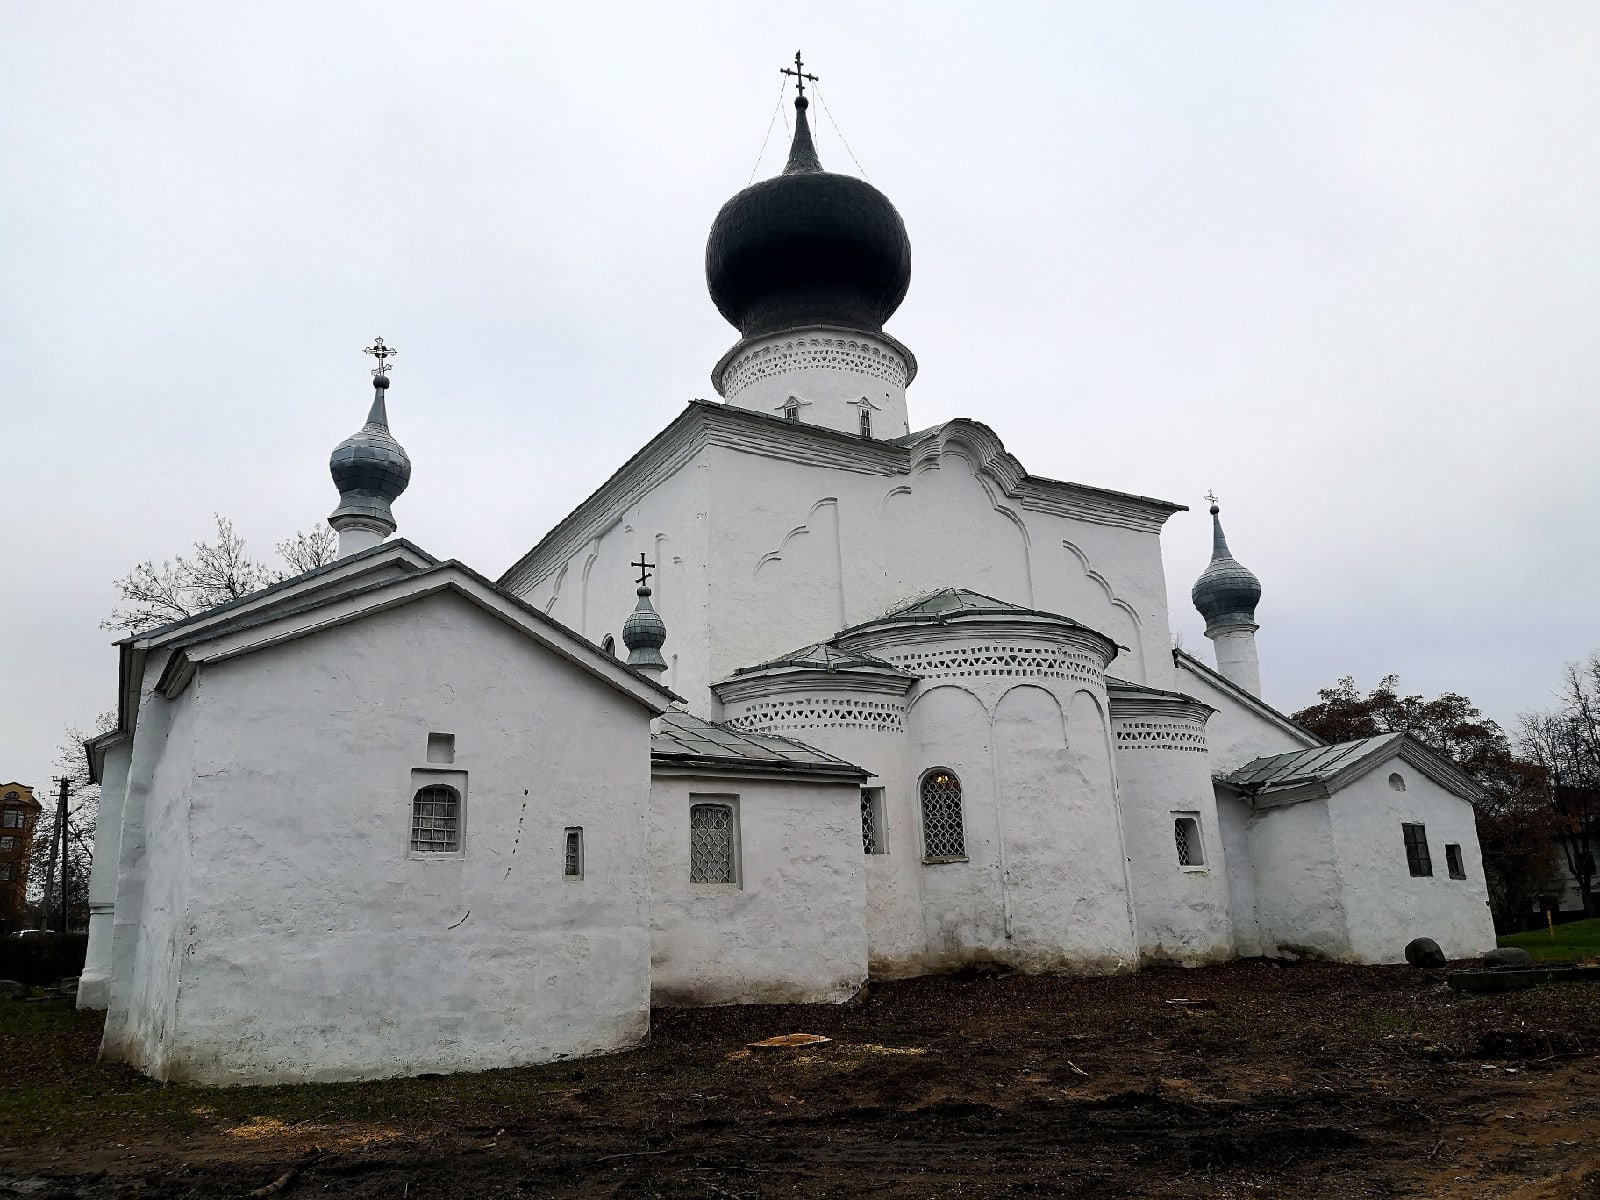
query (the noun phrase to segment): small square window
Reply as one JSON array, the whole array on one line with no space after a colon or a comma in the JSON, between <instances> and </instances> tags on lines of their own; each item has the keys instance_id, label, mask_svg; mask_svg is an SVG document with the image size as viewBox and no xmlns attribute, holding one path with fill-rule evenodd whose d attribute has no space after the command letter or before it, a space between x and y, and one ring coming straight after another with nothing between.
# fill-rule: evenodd
<instances>
[{"instance_id":1,"label":"small square window","mask_svg":"<svg viewBox=\"0 0 1600 1200\"><path fill-rule=\"evenodd\" d=\"M1201 867L1205 865L1204 847L1197 815L1181 815L1174 818L1174 838L1178 864L1182 867Z\"/></svg>"},{"instance_id":2,"label":"small square window","mask_svg":"<svg viewBox=\"0 0 1600 1200\"><path fill-rule=\"evenodd\" d=\"M426 761L430 763L443 764L452 764L455 760L455 734L430 732L427 741Z\"/></svg>"},{"instance_id":3,"label":"small square window","mask_svg":"<svg viewBox=\"0 0 1600 1200\"><path fill-rule=\"evenodd\" d=\"M14 881L15 877L15 864L11 863L0 864L0 881Z\"/></svg>"},{"instance_id":4,"label":"small square window","mask_svg":"<svg viewBox=\"0 0 1600 1200\"><path fill-rule=\"evenodd\" d=\"M1466 878L1463 860L1462 849L1459 844L1447 844L1445 848L1449 878L1462 879Z\"/></svg>"},{"instance_id":5,"label":"small square window","mask_svg":"<svg viewBox=\"0 0 1600 1200\"><path fill-rule=\"evenodd\" d=\"M18 839L14 836L4 836L0 838L0 853L9 853L16 851Z\"/></svg>"},{"instance_id":6,"label":"small square window","mask_svg":"<svg viewBox=\"0 0 1600 1200\"><path fill-rule=\"evenodd\" d=\"M796 422L799 420L800 408L798 404L792 403L784 406L782 413L785 420L792 422Z\"/></svg>"},{"instance_id":7,"label":"small square window","mask_svg":"<svg viewBox=\"0 0 1600 1200\"><path fill-rule=\"evenodd\" d=\"M1415 877L1425 877L1432 876L1431 858L1426 839L1425 826L1419 823L1402 823L1404 845L1410 874Z\"/></svg>"},{"instance_id":8,"label":"small square window","mask_svg":"<svg viewBox=\"0 0 1600 1200\"><path fill-rule=\"evenodd\" d=\"M564 860L563 877L570 879L582 879L584 871L583 856L583 832L581 827L570 827L565 830L564 847Z\"/></svg>"},{"instance_id":9,"label":"small square window","mask_svg":"<svg viewBox=\"0 0 1600 1200\"><path fill-rule=\"evenodd\" d=\"M863 849L868 856L887 853L883 815L883 788L863 788L860 795Z\"/></svg>"}]
</instances>

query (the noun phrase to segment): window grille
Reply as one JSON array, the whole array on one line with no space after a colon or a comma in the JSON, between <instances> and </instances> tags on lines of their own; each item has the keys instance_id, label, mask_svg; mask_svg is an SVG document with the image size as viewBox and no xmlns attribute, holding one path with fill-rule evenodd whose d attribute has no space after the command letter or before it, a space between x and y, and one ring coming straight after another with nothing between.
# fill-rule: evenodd
<instances>
[{"instance_id":1,"label":"window grille","mask_svg":"<svg viewBox=\"0 0 1600 1200\"><path fill-rule=\"evenodd\" d=\"M861 789L861 812L862 836L864 853L871 855L884 853L883 834L881 827L880 805L881 789Z\"/></svg>"},{"instance_id":2,"label":"window grille","mask_svg":"<svg viewBox=\"0 0 1600 1200\"><path fill-rule=\"evenodd\" d=\"M0 853L12 852L16 851L18 839L14 836L4 836L0 838Z\"/></svg>"},{"instance_id":3,"label":"window grille","mask_svg":"<svg viewBox=\"0 0 1600 1200\"><path fill-rule=\"evenodd\" d=\"M565 829L564 865L563 872L564 877L581 879L583 875L582 829L578 826Z\"/></svg>"},{"instance_id":4,"label":"window grille","mask_svg":"<svg viewBox=\"0 0 1600 1200\"><path fill-rule=\"evenodd\" d=\"M783 416L785 420L793 422L798 422L800 409L798 404L788 404L783 409Z\"/></svg>"},{"instance_id":5,"label":"window grille","mask_svg":"<svg viewBox=\"0 0 1600 1200\"><path fill-rule=\"evenodd\" d=\"M455 789L447 786L436 785L420 788L413 796L411 849L415 851L432 852L457 852L460 848L460 798Z\"/></svg>"},{"instance_id":6,"label":"window grille","mask_svg":"<svg viewBox=\"0 0 1600 1200\"><path fill-rule=\"evenodd\" d=\"M955 774L945 771L932 771L923 777L920 789L925 851L925 858L932 860L965 858L961 800L961 786Z\"/></svg>"},{"instance_id":7,"label":"window grille","mask_svg":"<svg viewBox=\"0 0 1600 1200\"><path fill-rule=\"evenodd\" d=\"M0 827L9 828L23 828L25 821L25 811L19 808L7 809L0 813Z\"/></svg>"},{"instance_id":8,"label":"window grille","mask_svg":"<svg viewBox=\"0 0 1600 1200\"><path fill-rule=\"evenodd\" d=\"M859 431L861 436L866 437L872 437L872 431L871 410L864 406L861 406L859 416Z\"/></svg>"},{"instance_id":9,"label":"window grille","mask_svg":"<svg viewBox=\"0 0 1600 1200\"><path fill-rule=\"evenodd\" d=\"M733 809L727 804L696 804L691 807L690 816L691 845L690 882L702 884L735 884L734 837Z\"/></svg>"},{"instance_id":10,"label":"window grille","mask_svg":"<svg viewBox=\"0 0 1600 1200\"><path fill-rule=\"evenodd\" d=\"M1198 821L1195 817L1179 817L1174 819L1174 834L1178 863L1184 867L1204 866L1204 851Z\"/></svg>"},{"instance_id":11,"label":"window grille","mask_svg":"<svg viewBox=\"0 0 1600 1200\"><path fill-rule=\"evenodd\" d=\"M1461 846L1457 844L1447 844L1445 848L1446 852L1448 874L1451 879L1462 879L1466 877L1465 873Z\"/></svg>"},{"instance_id":12,"label":"window grille","mask_svg":"<svg viewBox=\"0 0 1600 1200\"><path fill-rule=\"evenodd\" d=\"M1431 858L1426 839L1425 826L1421 824L1403 823L1402 828L1408 867L1412 876L1432 876Z\"/></svg>"}]
</instances>

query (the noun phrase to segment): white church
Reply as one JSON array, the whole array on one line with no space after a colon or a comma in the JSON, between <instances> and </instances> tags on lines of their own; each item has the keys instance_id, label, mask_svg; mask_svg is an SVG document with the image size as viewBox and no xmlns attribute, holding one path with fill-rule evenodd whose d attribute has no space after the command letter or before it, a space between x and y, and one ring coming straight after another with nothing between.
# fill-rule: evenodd
<instances>
[{"instance_id":1,"label":"white church","mask_svg":"<svg viewBox=\"0 0 1600 1200\"><path fill-rule=\"evenodd\" d=\"M333 452L338 560L233 603L119 643L118 727L87 746L102 793L80 1007L107 1009L102 1053L162 1079L223 1084L348 1079L493 1068L621 1049L643 1041L653 1005L846 1001L869 981L988 964L1035 972L1107 973L1269 954L1388 964L1418 935L1463 958L1494 945L1468 779L1405 735L1327 746L1262 698L1255 640L1259 581L1231 556L1213 503L1214 558L1192 589L1217 665L1173 649L1159 534L1182 505L1034 475L976 418L914 430L907 401L917 361L884 327L909 289L911 245L898 212L880 191L817 161L802 91L786 170L735 195L714 219L705 256L710 297L740 335L711 371L719 402L693 401L495 581L391 535L411 464L387 425L388 347L376 342L375 395L366 425Z\"/></svg>"}]
</instances>

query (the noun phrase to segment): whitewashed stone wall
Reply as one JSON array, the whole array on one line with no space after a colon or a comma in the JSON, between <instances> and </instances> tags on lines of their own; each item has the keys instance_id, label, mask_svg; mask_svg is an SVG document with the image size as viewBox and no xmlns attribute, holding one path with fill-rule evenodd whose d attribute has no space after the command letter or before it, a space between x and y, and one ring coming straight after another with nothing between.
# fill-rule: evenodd
<instances>
[{"instance_id":1,"label":"whitewashed stone wall","mask_svg":"<svg viewBox=\"0 0 1600 1200\"><path fill-rule=\"evenodd\" d=\"M116 979L105 1049L161 1078L216 1083L352 1078L496 1067L631 1046L648 1032L649 940L647 904L648 713L632 701L449 592L201 671L175 702L148 695L142 707L125 818L116 932L136 921L140 930L121 1014ZM466 773L463 853L427 856L409 850L411 794L428 769ZM563 879L563 832L570 825L584 829L584 878ZM428 733L455 734L455 762L428 763ZM148 879L141 903L123 909L139 871Z\"/></svg>"},{"instance_id":2,"label":"whitewashed stone wall","mask_svg":"<svg viewBox=\"0 0 1600 1200\"><path fill-rule=\"evenodd\" d=\"M866 896L859 819L859 787L856 779L758 777L743 773L682 774L658 768L651 790L651 842L652 992L655 1003L676 1006L746 1003L820 1003L845 1001L859 990L867 978ZM734 885L690 883L690 807L699 801L731 804L736 813L738 880Z\"/></svg>"},{"instance_id":3,"label":"whitewashed stone wall","mask_svg":"<svg viewBox=\"0 0 1600 1200\"><path fill-rule=\"evenodd\" d=\"M837 328L820 327L789 330L740 342L713 370L713 383L730 404L769 415L781 415L790 404L798 408L800 421L851 434L860 434L860 414L864 407L871 415L871 437L889 439L909 434L905 389L914 372L914 358L893 338Z\"/></svg>"},{"instance_id":4,"label":"whitewashed stone wall","mask_svg":"<svg viewBox=\"0 0 1600 1200\"><path fill-rule=\"evenodd\" d=\"M1253 709L1236 696L1199 672L1182 667L1181 661L1174 687L1216 709L1207 726L1207 740L1212 774L1225 775L1260 757L1293 752L1321 744L1316 738Z\"/></svg>"},{"instance_id":5,"label":"whitewashed stone wall","mask_svg":"<svg viewBox=\"0 0 1600 1200\"><path fill-rule=\"evenodd\" d=\"M1247 802L1224 789L1213 789L1227 875L1230 919L1236 953L1243 957L1257 957L1271 948L1263 945L1257 913L1254 865L1251 858L1249 827L1252 811Z\"/></svg>"},{"instance_id":6,"label":"whitewashed stone wall","mask_svg":"<svg viewBox=\"0 0 1600 1200\"><path fill-rule=\"evenodd\" d=\"M1361 963L1402 962L1405 943L1417 937L1433 937L1450 958L1470 958L1496 946L1472 804L1445 790L1408 764L1397 759L1382 765L1340 791L1329 802L1332 833L1344 885L1350 958ZM1424 824L1433 874L1415 878L1409 872L1401 826L1405 821ZM1446 844L1461 845L1466 879L1450 879L1446 858ZM1391 777L1397 777L1404 791L1391 787Z\"/></svg>"},{"instance_id":7,"label":"whitewashed stone wall","mask_svg":"<svg viewBox=\"0 0 1600 1200\"><path fill-rule=\"evenodd\" d=\"M1214 799L1205 734L1207 709L1189 701L1143 696L1125 699L1112 696L1112 720L1124 832L1140 951L1144 962L1196 965L1224 960L1234 955L1226 853ZM1181 816L1195 820L1201 841L1191 852L1200 862L1187 866L1179 864L1174 824Z\"/></svg>"},{"instance_id":8,"label":"whitewashed stone wall","mask_svg":"<svg viewBox=\"0 0 1600 1200\"><path fill-rule=\"evenodd\" d=\"M125 738L105 751L100 779L101 787L97 809L94 850L89 890L90 925L85 962L80 978L76 1004L81 1009L105 1010L109 1005L112 973L112 942L123 807L132 753L132 738Z\"/></svg>"},{"instance_id":9,"label":"whitewashed stone wall","mask_svg":"<svg viewBox=\"0 0 1600 1200\"><path fill-rule=\"evenodd\" d=\"M1256 912L1263 952L1272 954L1283 951L1340 960L1349 959L1351 949L1345 904L1348 895L1331 831L1328 799L1316 799L1256 811L1248 822L1249 857L1254 869Z\"/></svg>"}]
</instances>

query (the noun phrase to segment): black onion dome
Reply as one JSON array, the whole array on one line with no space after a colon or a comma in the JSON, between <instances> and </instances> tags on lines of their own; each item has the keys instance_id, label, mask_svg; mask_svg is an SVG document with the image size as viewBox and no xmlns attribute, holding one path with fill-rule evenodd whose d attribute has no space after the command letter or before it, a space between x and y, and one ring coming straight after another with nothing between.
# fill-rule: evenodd
<instances>
[{"instance_id":1,"label":"black onion dome","mask_svg":"<svg viewBox=\"0 0 1600 1200\"><path fill-rule=\"evenodd\" d=\"M1216 625L1239 621L1254 622L1254 611L1262 595L1260 580L1247 568L1232 557L1221 526L1218 506L1213 504L1210 509L1214 525L1214 544L1212 560L1193 586L1191 597L1196 608L1206 620L1208 629Z\"/></svg>"},{"instance_id":2,"label":"black onion dome","mask_svg":"<svg viewBox=\"0 0 1600 1200\"><path fill-rule=\"evenodd\" d=\"M374 378L375 396L366 423L360 430L340 443L330 455L330 474L341 495L341 501L333 516L353 515L373 517L393 523L389 505L407 489L411 472L411 463L405 451L388 429L384 393L390 382L385 375Z\"/></svg>"},{"instance_id":3,"label":"black onion dome","mask_svg":"<svg viewBox=\"0 0 1600 1200\"><path fill-rule=\"evenodd\" d=\"M722 315L747 338L804 325L836 326L877 333L902 302L910 284L911 250L904 223L891 202L873 186L860 179L824 171L817 156L806 119L807 99L796 99L797 121L789 160L782 174L742 190L724 205L713 223L706 249L706 276L711 297Z\"/></svg>"}]
</instances>

